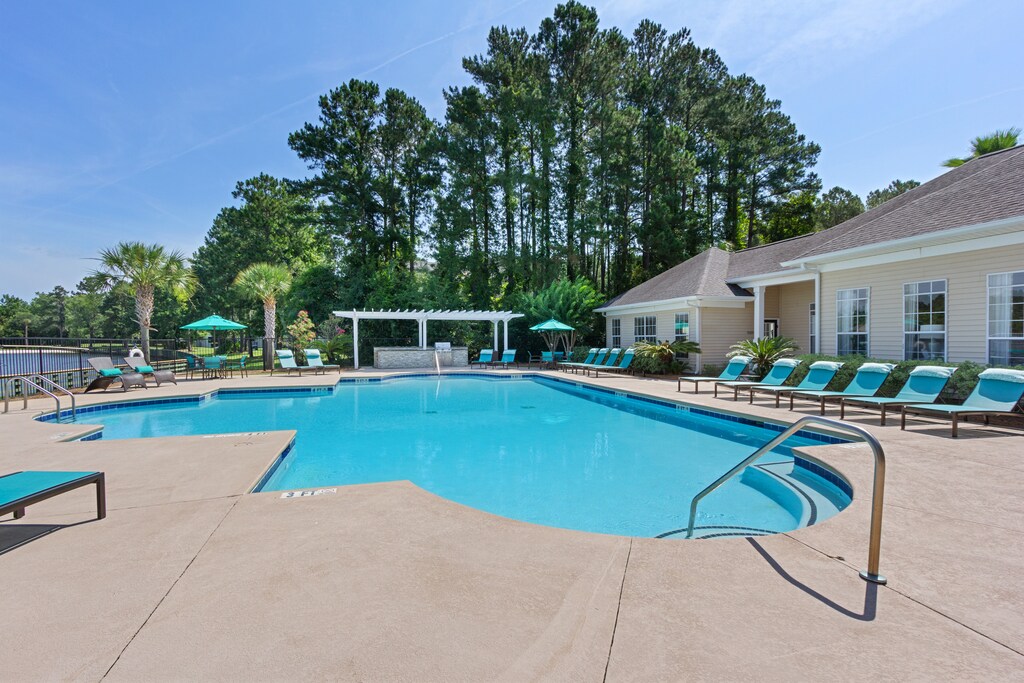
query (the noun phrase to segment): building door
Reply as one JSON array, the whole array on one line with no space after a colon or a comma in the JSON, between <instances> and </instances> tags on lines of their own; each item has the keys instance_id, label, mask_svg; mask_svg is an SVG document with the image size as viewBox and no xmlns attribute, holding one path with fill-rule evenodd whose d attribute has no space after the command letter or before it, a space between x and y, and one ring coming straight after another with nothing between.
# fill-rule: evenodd
<instances>
[{"instance_id":1,"label":"building door","mask_svg":"<svg viewBox=\"0 0 1024 683\"><path fill-rule=\"evenodd\" d=\"M764 322L763 337L773 338L779 336L779 319L765 319Z\"/></svg>"}]
</instances>

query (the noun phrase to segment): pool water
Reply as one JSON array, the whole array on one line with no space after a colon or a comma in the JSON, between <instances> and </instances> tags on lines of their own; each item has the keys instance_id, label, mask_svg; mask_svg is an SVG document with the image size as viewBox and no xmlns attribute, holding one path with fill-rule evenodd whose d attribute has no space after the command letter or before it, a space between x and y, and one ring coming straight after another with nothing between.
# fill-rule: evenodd
<instances>
[{"instance_id":1,"label":"pool water","mask_svg":"<svg viewBox=\"0 0 1024 683\"><path fill-rule=\"evenodd\" d=\"M112 439L288 429L298 431L295 446L264 481L260 490L272 491L408 480L444 498L498 515L543 525L635 536L677 535L686 524L690 500L697 492L778 433L765 428L648 403L541 378L501 379L448 376L403 378L374 383L337 385L331 393L225 394L202 403L118 409L79 419L104 425L103 438ZM847 506L850 497L830 483L794 464L788 447L816 443L795 436L702 501L697 522L705 536L780 532L819 521Z\"/></svg>"}]
</instances>

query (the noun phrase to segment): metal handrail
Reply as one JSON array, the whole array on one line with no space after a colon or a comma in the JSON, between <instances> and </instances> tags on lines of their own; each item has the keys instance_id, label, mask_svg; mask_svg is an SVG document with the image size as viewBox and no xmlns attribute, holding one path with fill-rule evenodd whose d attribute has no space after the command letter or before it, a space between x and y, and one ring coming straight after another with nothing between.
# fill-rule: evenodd
<instances>
[{"instance_id":1,"label":"metal handrail","mask_svg":"<svg viewBox=\"0 0 1024 683\"><path fill-rule=\"evenodd\" d=\"M55 400L57 408L56 416L59 421L61 411L60 404L60 399L53 393L28 378L23 376L7 379L4 385L7 388L3 391L4 399L4 413L7 413L9 409L9 402L10 398L8 389L13 382L17 381L21 381L26 384L49 396ZM27 391L23 396L23 409L27 409L28 405Z\"/></svg>"},{"instance_id":2,"label":"metal handrail","mask_svg":"<svg viewBox=\"0 0 1024 683\"><path fill-rule=\"evenodd\" d=\"M71 404L72 419L76 419L76 402L75 395L70 390L56 382L40 374L37 374L30 377L31 381L39 380L66 395L70 398ZM59 405L58 408L57 419L59 420L60 416Z\"/></svg>"},{"instance_id":3,"label":"metal handrail","mask_svg":"<svg viewBox=\"0 0 1024 683\"><path fill-rule=\"evenodd\" d=\"M878 573L879 567L880 547L885 475L885 458L884 451L877 438L865 429L859 426L827 418L812 415L803 417L728 471L696 495L691 501L686 538L692 538L698 502L719 487L757 459L777 446L809 424L825 425L833 429L855 434L860 437L871 447L875 461L868 559L868 569L858 573L864 580L879 584L885 584L888 580Z\"/></svg>"}]
</instances>

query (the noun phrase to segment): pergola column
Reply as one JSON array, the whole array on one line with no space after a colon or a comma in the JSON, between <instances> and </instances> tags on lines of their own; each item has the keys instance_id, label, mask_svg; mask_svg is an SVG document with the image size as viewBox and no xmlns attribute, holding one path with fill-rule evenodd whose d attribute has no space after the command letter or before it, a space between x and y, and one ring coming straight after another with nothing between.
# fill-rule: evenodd
<instances>
[{"instance_id":1,"label":"pergola column","mask_svg":"<svg viewBox=\"0 0 1024 683\"><path fill-rule=\"evenodd\" d=\"M354 369L358 370L360 366L359 365L359 318L356 316L353 317L353 334L354 354L353 358L354 362Z\"/></svg>"},{"instance_id":2,"label":"pergola column","mask_svg":"<svg viewBox=\"0 0 1024 683\"><path fill-rule=\"evenodd\" d=\"M763 337L764 333L764 286L758 285L753 287L754 299L754 330L753 339L756 341Z\"/></svg>"},{"instance_id":3,"label":"pergola column","mask_svg":"<svg viewBox=\"0 0 1024 683\"><path fill-rule=\"evenodd\" d=\"M508 349L508 319L504 319L503 322L503 349L502 347L503 352Z\"/></svg>"},{"instance_id":4,"label":"pergola column","mask_svg":"<svg viewBox=\"0 0 1024 683\"><path fill-rule=\"evenodd\" d=\"M496 354L499 350L498 345L499 340L498 333L498 321L494 319L493 324L493 349Z\"/></svg>"}]
</instances>

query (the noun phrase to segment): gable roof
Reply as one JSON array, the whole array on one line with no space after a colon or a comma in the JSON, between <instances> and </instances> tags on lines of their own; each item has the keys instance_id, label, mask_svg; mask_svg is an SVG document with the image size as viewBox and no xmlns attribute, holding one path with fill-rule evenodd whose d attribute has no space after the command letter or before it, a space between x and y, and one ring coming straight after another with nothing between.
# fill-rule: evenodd
<instances>
[{"instance_id":1,"label":"gable roof","mask_svg":"<svg viewBox=\"0 0 1024 683\"><path fill-rule=\"evenodd\" d=\"M629 290L601 307L628 305L694 296L749 296L749 292L728 281L794 269L791 262L860 247L1024 216L1024 144L974 159L847 221L826 230L730 253L713 247Z\"/></svg>"}]
</instances>

